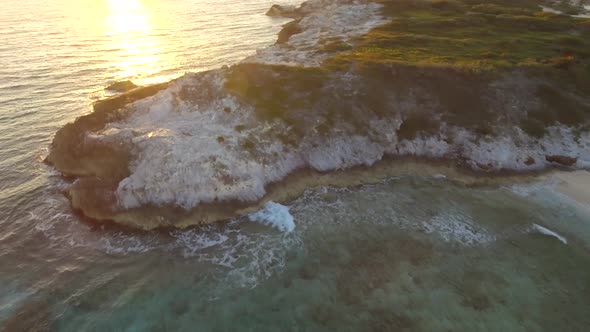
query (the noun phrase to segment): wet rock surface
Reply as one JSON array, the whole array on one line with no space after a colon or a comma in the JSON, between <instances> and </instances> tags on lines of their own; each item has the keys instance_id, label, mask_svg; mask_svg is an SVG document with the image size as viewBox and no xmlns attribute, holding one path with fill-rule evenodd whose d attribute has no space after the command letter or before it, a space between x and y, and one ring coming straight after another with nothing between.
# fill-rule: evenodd
<instances>
[{"instance_id":1,"label":"wet rock surface","mask_svg":"<svg viewBox=\"0 0 590 332\"><path fill-rule=\"evenodd\" d=\"M548 155L547 157L546 155L546 160L550 162L555 163L566 166L572 166L577 162L577 158L560 155Z\"/></svg>"},{"instance_id":2,"label":"wet rock surface","mask_svg":"<svg viewBox=\"0 0 590 332\"><path fill-rule=\"evenodd\" d=\"M303 14L301 10L294 6L284 6L275 4L271 6L271 7L266 13L267 16L276 16L281 17L294 18L301 17Z\"/></svg>"},{"instance_id":3,"label":"wet rock surface","mask_svg":"<svg viewBox=\"0 0 590 332\"><path fill-rule=\"evenodd\" d=\"M105 90L107 90L117 92L125 92L129 91L138 87L138 86L128 79L127 81L124 81L116 82L106 87Z\"/></svg>"}]
</instances>

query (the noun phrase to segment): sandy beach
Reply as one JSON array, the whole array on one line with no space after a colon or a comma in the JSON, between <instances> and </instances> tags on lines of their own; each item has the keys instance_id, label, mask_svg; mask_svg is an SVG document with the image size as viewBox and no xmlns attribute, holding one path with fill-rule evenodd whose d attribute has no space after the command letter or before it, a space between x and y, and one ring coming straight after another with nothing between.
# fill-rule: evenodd
<instances>
[{"instance_id":1,"label":"sandy beach","mask_svg":"<svg viewBox=\"0 0 590 332\"><path fill-rule=\"evenodd\" d=\"M560 182L557 189L562 193L573 199L590 210L590 171L581 170L580 171L566 172L558 172L553 175Z\"/></svg>"}]
</instances>

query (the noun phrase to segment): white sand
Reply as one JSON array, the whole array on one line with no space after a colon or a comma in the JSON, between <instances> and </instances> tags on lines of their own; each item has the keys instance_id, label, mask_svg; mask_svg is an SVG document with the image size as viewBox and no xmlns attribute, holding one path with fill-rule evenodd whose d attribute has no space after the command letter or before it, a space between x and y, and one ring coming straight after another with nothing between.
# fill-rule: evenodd
<instances>
[{"instance_id":1,"label":"white sand","mask_svg":"<svg viewBox=\"0 0 590 332\"><path fill-rule=\"evenodd\" d=\"M586 207L590 208L590 171L575 171L573 172L559 172L554 174L554 177L558 179L560 183L557 189L562 193L573 199Z\"/></svg>"}]
</instances>

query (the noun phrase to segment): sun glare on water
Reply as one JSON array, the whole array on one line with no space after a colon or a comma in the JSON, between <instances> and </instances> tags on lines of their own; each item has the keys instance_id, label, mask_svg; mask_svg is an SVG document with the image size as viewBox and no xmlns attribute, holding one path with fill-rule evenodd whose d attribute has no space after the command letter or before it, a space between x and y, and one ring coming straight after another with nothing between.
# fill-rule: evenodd
<instances>
[{"instance_id":1,"label":"sun glare on water","mask_svg":"<svg viewBox=\"0 0 590 332\"><path fill-rule=\"evenodd\" d=\"M143 83L152 83L166 80L166 78L157 75L163 68L168 67L170 59L165 58L164 44L160 41L157 33L158 25L157 17L150 6L155 2L136 0L105 0L107 4L106 13L104 20L104 33L114 52L109 60L112 65L112 69L116 71L115 75L121 79L134 79L139 80Z\"/></svg>"},{"instance_id":2,"label":"sun glare on water","mask_svg":"<svg viewBox=\"0 0 590 332\"><path fill-rule=\"evenodd\" d=\"M152 28L151 25L152 16L148 9L143 5L141 0L108 0L108 6L110 13L106 20L105 25L108 34L114 36L125 35L137 32L142 33L148 31Z\"/></svg>"}]
</instances>

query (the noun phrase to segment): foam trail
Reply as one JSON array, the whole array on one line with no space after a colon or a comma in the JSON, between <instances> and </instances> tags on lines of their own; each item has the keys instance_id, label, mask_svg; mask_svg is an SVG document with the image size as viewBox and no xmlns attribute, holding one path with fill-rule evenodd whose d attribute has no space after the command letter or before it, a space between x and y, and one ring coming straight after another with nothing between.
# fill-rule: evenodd
<instances>
[{"instance_id":1,"label":"foam trail","mask_svg":"<svg viewBox=\"0 0 590 332\"><path fill-rule=\"evenodd\" d=\"M537 224L533 224L533 230L538 232L544 235L550 236L554 237L560 241L565 244L567 244L567 239L560 235L544 227Z\"/></svg>"},{"instance_id":2,"label":"foam trail","mask_svg":"<svg viewBox=\"0 0 590 332\"><path fill-rule=\"evenodd\" d=\"M263 209L257 212L248 215L249 220L254 222L258 222L278 229L283 232L290 232L295 229L295 225L293 217L289 212L289 208L285 206L271 201L264 205Z\"/></svg>"}]
</instances>

